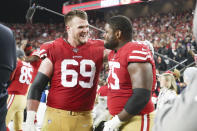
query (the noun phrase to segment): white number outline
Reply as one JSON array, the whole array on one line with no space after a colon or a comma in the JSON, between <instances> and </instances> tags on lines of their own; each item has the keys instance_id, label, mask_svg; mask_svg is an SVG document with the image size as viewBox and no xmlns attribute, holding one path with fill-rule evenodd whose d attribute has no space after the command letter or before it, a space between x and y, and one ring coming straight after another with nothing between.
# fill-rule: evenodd
<instances>
[{"instance_id":1,"label":"white number outline","mask_svg":"<svg viewBox=\"0 0 197 131\"><path fill-rule=\"evenodd\" d=\"M23 84L25 83L29 85L31 81L32 77L31 71L32 73L33 71L33 69L31 67L23 66L21 68L21 73L19 78L19 82Z\"/></svg>"},{"instance_id":2,"label":"white number outline","mask_svg":"<svg viewBox=\"0 0 197 131\"><path fill-rule=\"evenodd\" d=\"M82 88L91 88L93 85L93 81L95 76L96 68L94 61L90 60L83 59L79 64L76 60L72 59L66 59L62 61L61 66L61 82L62 86L67 87L71 87L71 88L76 86L78 82L79 84ZM79 73L77 72L73 69L67 69L68 64L69 65L80 66L80 72L81 73L77 74ZM86 82L78 80L78 75L79 77L79 74L85 77L90 77L90 81L88 82ZM69 81L66 80L67 76L67 75L71 75L73 80ZM91 67L91 71L86 71L86 65L92 66Z\"/></svg>"},{"instance_id":3,"label":"white number outline","mask_svg":"<svg viewBox=\"0 0 197 131\"><path fill-rule=\"evenodd\" d=\"M114 85L113 83L107 83L110 84L111 89L117 90L120 89L119 83L119 79L116 73L114 72L115 68L119 68L118 69L120 68L120 63L118 62L109 61L108 63L109 65L109 70L110 68L109 72L108 79L111 75L112 77L115 81Z\"/></svg>"}]
</instances>

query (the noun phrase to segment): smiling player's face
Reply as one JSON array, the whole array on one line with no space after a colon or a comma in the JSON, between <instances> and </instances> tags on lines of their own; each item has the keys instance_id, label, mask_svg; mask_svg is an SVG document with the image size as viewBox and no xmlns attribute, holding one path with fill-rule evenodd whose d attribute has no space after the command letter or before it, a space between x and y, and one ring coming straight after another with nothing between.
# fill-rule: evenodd
<instances>
[{"instance_id":1,"label":"smiling player's face","mask_svg":"<svg viewBox=\"0 0 197 131\"><path fill-rule=\"evenodd\" d=\"M67 32L68 30L69 36L69 37L73 37L71 38L79 44L79 45L82 44L86 43L88 41L89 33L89 24L87 20L82 19L78 17L75 17L69 22Z\"/></svg>"}]
</instances>

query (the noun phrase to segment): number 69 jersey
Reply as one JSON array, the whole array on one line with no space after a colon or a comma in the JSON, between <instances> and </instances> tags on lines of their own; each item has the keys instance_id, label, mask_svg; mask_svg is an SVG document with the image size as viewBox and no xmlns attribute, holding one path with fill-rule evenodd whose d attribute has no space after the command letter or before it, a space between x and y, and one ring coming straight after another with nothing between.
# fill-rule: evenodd
<instances>
[{"instance_id":1,"label":"number 69 jersey","mask_svg":"<svg viewBox=\"0 0 197 131\"><path fill-rule=\"evenodd\" d=\"M111 52L108 57L109 68L108 81L108 103L107 101L109 111L111 115L115 115L120 113L123 109L126 103L132 94L132 81L130 80L130 76L127 68L129 63L133 63L148 62L152 64L153 76L153 86L151 87L155 87L156 79L155 65L154 62L152 54L147 46L141 43L137 42L130 42L126 44L115 53L114 51ZM150 100L143 110L139 113L142 114L146 114L152 112L154 109L153 102L152 104L151 98Z\"/></svg>"},{"instance_id":2,"label":"number 69 jersey","mask_svg":"<svg viewBox=\"0 0 197 131\"><path fill-rule=\"evenodd\" d=\"M17 67L16 67L12 82L11 83L8 88L8 93L11 94L22 95L26 95L28 88L29 85L32 79L33 69L34 68L30 65L31 64L20 60L17 60Z\"/></svg>"},{"instance_id":3,"label":"number 69 jersey","mask_svg":"<svg viewBox=\"0 0 197 131\"><path fill-rule=\"evenodd\" d=\"M82 45L80 45L75 48L61 38L54 41L48 50L48 57L53 64L53 74L51 80L51 89L49 90L49 94L47 100L47 105L51 107L65 110L76 111L84 111L91 110L93 107L95 99L98 79L100 70L101 70L103 59L104 43L99 40L88 40L88 42Z\"/></svg>"}]
</instances>

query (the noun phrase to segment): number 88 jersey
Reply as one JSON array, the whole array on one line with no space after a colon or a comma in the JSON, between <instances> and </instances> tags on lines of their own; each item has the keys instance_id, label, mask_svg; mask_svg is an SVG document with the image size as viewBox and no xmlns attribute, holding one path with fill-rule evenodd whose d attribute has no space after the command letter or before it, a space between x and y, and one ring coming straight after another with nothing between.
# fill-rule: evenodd
<instances>
[{"instance_id":1,"label":"number 88 jersey","mask_svg":"<svg viewBox=\"0 0 197 131\"><path fill-rule=\"evenodd\" d=\"M116 52L114 51L111 52L108 57L109 68L108 81L108 89L109 87L108 94L108 103L107 101L109 111L111 115L115 115L122 111L126 103L132 94L132 81L131 81L129 73L127 69L129 63L133 63L148 62L152 64L153 76L153 86L151 87L155 87L156 79L155 66L152 54L147 46L142 43L136 42L130 42L126 44ZM141 112L140 114L144 114L152 112L154 109L153 102L152 104L151 99L149 102Z\"/></svg>"},{"instance_id":2,"label":"number 88 jersey","mask_svg":"<svg viewBox=\"0 0 197 131\"><path fill-rule=\"evenodd\" d=\"M48 50L48 57L53 64L53 74L51 80L51 88L49 92L47 105L51 107L60 109L76 111L82 111L91 110L93 107L96 94L97 84L98 79L100 70L102 66L103 58L104 43L99 40L90 40L86 43L77 47L77 48L72 47L72 46L61 38L54 41Z\"/></svg>"}]
</instances>

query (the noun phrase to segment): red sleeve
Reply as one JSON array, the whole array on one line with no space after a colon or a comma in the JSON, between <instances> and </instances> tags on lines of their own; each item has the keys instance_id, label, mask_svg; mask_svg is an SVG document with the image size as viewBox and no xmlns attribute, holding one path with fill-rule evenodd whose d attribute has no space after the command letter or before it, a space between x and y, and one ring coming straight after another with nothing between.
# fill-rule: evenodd
<instances>
[{"instance_id":1,"label":"red sleeve","mask_svg":"<svg viewBox=\"0 0 197 131\"><path fill-rule=\"evenodd\" d=\"M47 59L48 57L53 64L54 64L55 60L55 47L56 49L55 44L51 44L50 48L48 48L48 54Z\"/></svg>"},{"instance_id":2,"label":"red sleeve","mask_svg":"<svg viewBox=\"0 0 197 131\"><path fill-rule=\"evenodd\" d=\"M132 49L128 55L127 58L128 63L131 62L135 62L133 63L140 62L149 62L151 60L152 56L150 50L151 49L146 48L148 47L141 44L137 44L139 45L134 45L132 48Z\"/></svg>"},{"instance_id":3,"label":"red sleeve","mask_svg":"<svg viewBox=\"0 0 197 131\"><path fill-rule=\"evenodd\" d=\"M34 50L32 54L32 56L38 56L40 59L39 51L38 50Z\"/></svg>"},{"instance_id":4,"label":"red sleeve","mask_svg":"<svg viewBox=\"0 0 197 131\"><path fill-rule=\"evenodd\" d=\"M40 52L39 50L40 58L42 58L49 56L48 55L48 50L50 47L53 41L52 41L45 43L40 46Z\"/></svg>"}]
</instances>

